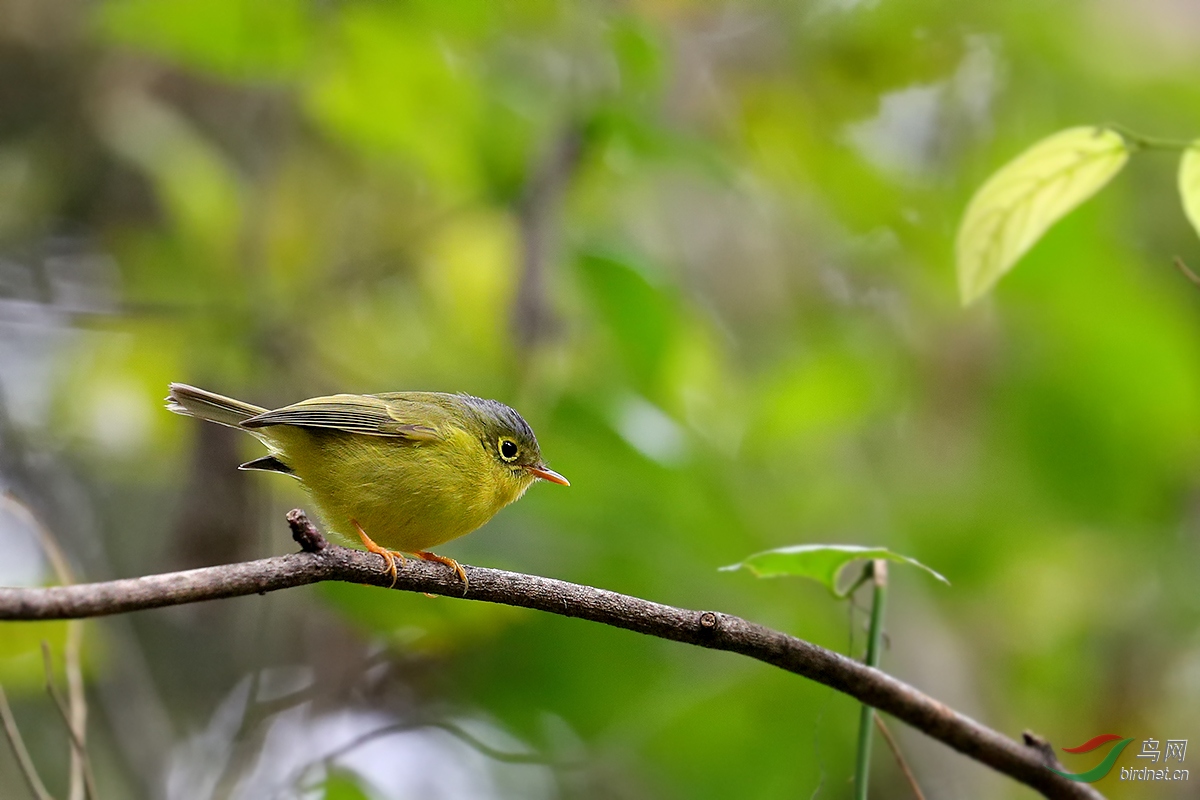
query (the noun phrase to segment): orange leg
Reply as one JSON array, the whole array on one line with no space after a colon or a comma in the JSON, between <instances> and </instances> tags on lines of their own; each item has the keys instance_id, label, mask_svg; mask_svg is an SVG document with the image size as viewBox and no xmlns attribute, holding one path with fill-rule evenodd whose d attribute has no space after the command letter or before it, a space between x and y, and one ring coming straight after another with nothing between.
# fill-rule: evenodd
<instances>
[{"instance_id":1,"label":"orange leg","mask_svg":"<svg viewBox=\"0 0 1200 800\"><path fill-rule=\"evenodd\" d=\"M395 557L399 557L403 565L407 560L403 554L397 551L393 551L379 546L369 537L355 520L350 520L367 551L380 555L384 561L383 572L390 573L392 580L391 586L395 585L397 578L397 568L395 562Z\"/></svg>"},{"instance_id":2,"label":"orange leg","mask_svg":"<svg viewBox=\"0 0 1200 800\"><path fill-rule=\"evenodd\" d=\"M468 578L465 571L457 561L451 558L438 555L428 551L419 551L413 554L424 560L438 562L446 565L453 569L458 576L462 580L464 587L464 596L469 585Z\"/></svg>"}]
</instances>

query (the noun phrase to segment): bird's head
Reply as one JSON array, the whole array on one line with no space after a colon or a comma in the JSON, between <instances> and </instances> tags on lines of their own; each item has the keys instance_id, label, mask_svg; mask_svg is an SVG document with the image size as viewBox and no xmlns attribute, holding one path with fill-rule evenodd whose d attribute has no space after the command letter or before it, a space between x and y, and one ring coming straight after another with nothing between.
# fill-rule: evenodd
<instances>
[{"instance_id":1,"label":"bird's head","mask_svg":"<svg viewBox=\"0 0 1200 800\"><path fill-rule=\"evenodd\" d=\"M535 434L527 422L512 408L499 402L463 395L461 399L475 418L480 442L485 451L493 458L498 469L522 484L522 490L535 480L540 479L566 486L570 485L567 479L547 466L543 461Z\"/></svg>"}]
</instances>

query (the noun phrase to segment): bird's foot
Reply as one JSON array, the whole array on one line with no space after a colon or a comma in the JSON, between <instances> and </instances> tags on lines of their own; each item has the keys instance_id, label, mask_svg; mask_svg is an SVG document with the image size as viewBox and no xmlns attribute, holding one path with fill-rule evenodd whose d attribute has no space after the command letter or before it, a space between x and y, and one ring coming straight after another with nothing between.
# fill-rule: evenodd
<instances>
[{"instance_id":1,"label":"bird's foot","mask_svg":"<svg viewBox=\"0 0 1200 800\"><path fill-rule=\"evenodd\" d=\"M384 561L384 567L382 571L391 575L392 581L389 588L394 587L397 580L397 569L395 560L398 556L402 565L408 561L402 552L387 549L380 546L373 541L356 521L351 521L365 548L370 552L380 555Z\"/></svg>"},{"instance_id":2,"label":"bird's foot","mask_svg":"<svg viewBox=\"0 0 1200 800\"><path fill-rule=\"evenodd\" d=\"M413 554L424 560L438 562L446 565L453 569L457 575L462 580L465 596L469 583L468 578L465 571L459 563L452 558L441 556L428 551L419 551Z\"/></svg>"}]
</instances>

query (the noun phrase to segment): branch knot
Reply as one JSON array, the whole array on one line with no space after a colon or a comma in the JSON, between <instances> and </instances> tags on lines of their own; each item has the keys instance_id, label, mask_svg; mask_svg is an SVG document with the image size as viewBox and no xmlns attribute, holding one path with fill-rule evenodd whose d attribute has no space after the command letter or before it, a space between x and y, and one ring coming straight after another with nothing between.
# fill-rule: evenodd
<instances>
[{"instance_id":1,"label":"branch knot","mask_svg":"<svg viewBox=\"0 0 1200 800\"><path fill-rule=\"evenodd\" d=\"M297 508L287 512L286 518L294 540L299 544L303 551L311 553L317 553L328 547L328 542L323 535L309 519L303 509Z\"/></svg>"}]
</instances>

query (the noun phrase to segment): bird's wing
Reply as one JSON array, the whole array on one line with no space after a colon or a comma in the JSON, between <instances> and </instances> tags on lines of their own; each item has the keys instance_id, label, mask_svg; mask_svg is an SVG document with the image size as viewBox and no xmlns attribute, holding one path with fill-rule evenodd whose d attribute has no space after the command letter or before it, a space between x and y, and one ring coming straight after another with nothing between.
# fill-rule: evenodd
<instances>
[{"instance_id":1,"label":"bird's wing","mask_svg":"<svg viewBox=\"0 0 1200 800\"><path fill-rule=\"evenodd\" d=\"M338 430L357 434L406 439L415 442L436 440L441 438L434 419L425 420L417 413L399 414L393 404L374 396L341 394L315 398L254 416L240 424L247 428L258 428L279 425L287 425Z\"/></svg>"}]
</instances>

